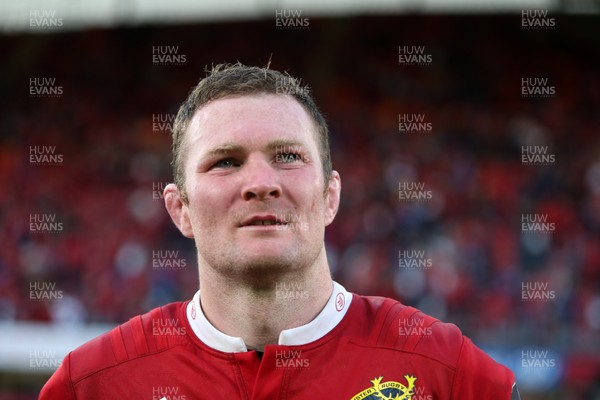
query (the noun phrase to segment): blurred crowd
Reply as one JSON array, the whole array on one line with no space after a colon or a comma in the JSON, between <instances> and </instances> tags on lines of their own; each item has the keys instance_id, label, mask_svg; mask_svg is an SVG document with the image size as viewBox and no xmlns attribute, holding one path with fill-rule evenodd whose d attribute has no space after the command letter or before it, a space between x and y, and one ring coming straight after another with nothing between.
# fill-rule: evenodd
<instances>
[{"instance_id":1,"label":"blurred crowd","mask_svg":"<svg viewBox=\"0 0 600 400\"><path fill-rule=\"evenodd\" d=\"M209 64L235 61L287 70L308 83L330 126L333 163L342 176L342 205L336 220L326 231L327 250L334 278L349 290L360 294L392 297L446 321L455 323L480 346L503 355L502 361L518 370L522 349L549 349L560 360L559 377L547 384L563 390L561 398L584 398L600 392L594 381L600 381L600 70L598 29L586 18L559 19L555 30L521 30L518 17L439 17L369 18L337 20L311 19L309 30L275 29L274 21L152 28L147 27L0 38L4 56L1 66L0 177L0 319L71 322L121 322L166 302L189 299L198 287L194 246L173 227L160 197L165 183L171 181L169 129L154 123L169 120ZM522 97L522 78L543 77L557 90L552 97ZM426 65L400 65L399 46L423 46L432 61ZM30 94L30 78L54 78L63 93L56 97L35 97ZM177 53L187 55L180 65L159 65L153 62L153 46L178 46ZM522 163L522 146L544 146L554 159L547 165ZM523 232L523 214L543 215L554 225L549 232ZM426 199L400 201L399 183L414 182L429 194ZM44 146L62 156L61 163L32 163L29 153ZM410 133L399 129L399 117L421 116L430 129ZM54 232L31 230L31 215L44 215L61 223ZM524 300L523 284L535 283L554 296L544 300ZM31 291L41 286L62 294L58 300L31 299ZM406 267L401 261L406 252L419 254L426 267ZM157 266L156 259L180 261L176 267Z\"/></svg>"}]
</instances>

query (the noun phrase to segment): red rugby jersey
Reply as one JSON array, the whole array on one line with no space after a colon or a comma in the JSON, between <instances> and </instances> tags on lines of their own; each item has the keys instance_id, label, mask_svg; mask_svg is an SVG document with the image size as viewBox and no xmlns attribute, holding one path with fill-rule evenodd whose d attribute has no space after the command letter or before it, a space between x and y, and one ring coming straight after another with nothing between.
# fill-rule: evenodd
<instances>
[{"instance_id":1,"label":"red rugby jersey","mask_svg":"<svg viewBox=\"0 0 600 400\"><path fill-rule=\"evenodd\" d=\"M510 370L494 361L479 349L452 324L444 323L391 299L353 295L335 282L333 294L320 314L309 324L281 332L278 344L266 345L261 360L255 351L248 351L242 339L226 335L214 328L203 315L198 292L191 301L168 304L142 315L83 345L66 356L60 367L45 385L40 395L41 400L90 399L134 399L163 400L220 399L324 399L379 400L386 399L429 400L510 399L514 376Z\"/></svg>"}]
</instances>

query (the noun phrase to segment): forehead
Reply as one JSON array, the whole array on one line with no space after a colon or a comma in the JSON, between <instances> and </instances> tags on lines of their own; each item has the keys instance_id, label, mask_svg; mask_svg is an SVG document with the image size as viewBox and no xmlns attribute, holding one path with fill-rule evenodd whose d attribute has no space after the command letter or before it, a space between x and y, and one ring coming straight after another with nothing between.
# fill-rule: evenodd
<instances>
[{"instance_id":1,"label":"forehead","mask_svg":"<svg viewBox=\"0 0 600 400\"><path fill-rule=\"evenodd\" d=\"M261 142L276 139L294 140L316 150L315 136L316 132L315 125L308 113L293 97L287 95L267 94L259 94L223 98L212 101L197 110L191 120L186 131L186 140L187 145L196 149L211 147L224 142L234 142L244 145L260 144Z\"/></svg>"}]
</instances>

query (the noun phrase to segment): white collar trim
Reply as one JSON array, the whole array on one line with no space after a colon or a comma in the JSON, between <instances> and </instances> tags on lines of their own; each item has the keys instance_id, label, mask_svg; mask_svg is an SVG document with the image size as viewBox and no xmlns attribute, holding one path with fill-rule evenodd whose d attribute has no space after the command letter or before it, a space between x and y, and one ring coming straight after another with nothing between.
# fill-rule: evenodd
<instances>
[{"instance_id":1,"label":"white collar trim","mask_svg":"<svg viewBox=\"0 0 600 400\"><path fill-rule=\"evenodd\" d=\"M318 340L335 328L345 315L352 300L352 294L346 291L344 287L334 281L332 294L322 311L310 322L302 326L282 331L279 336L278 345L303 345ZM247 348L242 338L228 335L220 331L211 324L204 314L200 305L200 290L198 290L188 304L186 311L188 321L195 335L204 343L210 347L223 352L246 352Z\"/></svg>"}]
</instances>

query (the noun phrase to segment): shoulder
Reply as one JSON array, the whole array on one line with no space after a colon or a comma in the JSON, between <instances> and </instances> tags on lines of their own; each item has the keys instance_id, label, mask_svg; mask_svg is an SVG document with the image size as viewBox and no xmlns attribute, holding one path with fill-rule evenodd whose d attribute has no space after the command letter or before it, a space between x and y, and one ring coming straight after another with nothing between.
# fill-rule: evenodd
<instances>
[{"instance_id":1,"label":"shoulder","mask_svg":"<svg viewBox=\"0 0 600 400\"><path fill-rule=\"evenodd\" d=\"M443 322L422 312L417 309L403 304L393 299L373 296L364 296L354 295L353 300L357 313L362 315L364 322L368 324L369 328L366 339L368 345L391 348L407 352L421 354L427 357L432 358L448 366L453 367L457 365L461 349L465 338L456 325Z\"/></svg>"},{"instance_id":2,"label":"shoulder","mask_svg":"<svg viewBox=\"0 0 600 400\"><path fill-rule=\"evenodd\" d=\"M389 298L354 295L353 301L358 319L369 326L363 337L362 345L394 350L423 357L444 365L453 371L454 381L452 392L464 394L473 392L474 397L477 393L505 393L500 398L509 398L515 375L506 367L496 362L475 345L469 338L465 337L456 325L443 322L416 309Z\"/></svg>"},{"instance_id":3,"label":"shoulder","mask_svg":"<svg viewBox=\"0 0 600 400\"><path fill-rule=\"evenodd\" d=\"M116 366L129 361L167 350L186 343L184 312L186 303L176 302L152 310L148 313L131 318L129 321L90 341L77 348L68 355L63 363L69 371L70 379L74 384L99 371ZM180 329L184 334L176 334Z\"/></svg>"},{"instance_id":4,"label":"shoulder","mask_svg":"<svg viewBox=\"0 0 600 400\"><path fill-rule=\"evenodd\" d=\"M176 302L157 308L145 314L136 316L125 323L75 349L66 356L59 368L42 388L39 399L43 400L76 399L75 388L77 384L100 373L111 370L134 360L153 359L149 355L161 353L187 343L185 312L186 303ZM105 381L96 384L105 386ZM111 375L117 375L121 372L116 372ZM90 390L95 390L92 384Z\"/></svg>"},{"instance_id":5,"label":"shoulder","mask_svg":"<svg viewBox=\"0 0 600 400\"><path fill-rule=\"evenodd\" d=\"M416 309L389 298L354 295L353 300L355 307L353 317L369 328L364 333L361 340L364 344L369 346L389 348L423 356L441 363L454 370L475 370L483 368L490 370L507 370L505 367L495 362L473 343L469 338L465 337L457 326L451 323L445 323Z\"/></svg>"}]
</instances>

